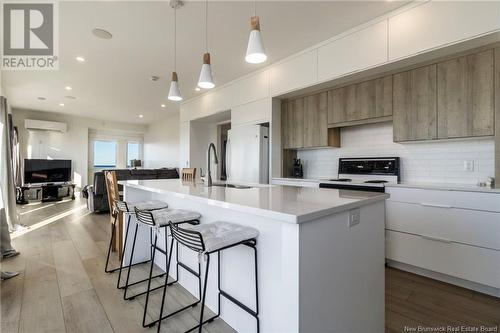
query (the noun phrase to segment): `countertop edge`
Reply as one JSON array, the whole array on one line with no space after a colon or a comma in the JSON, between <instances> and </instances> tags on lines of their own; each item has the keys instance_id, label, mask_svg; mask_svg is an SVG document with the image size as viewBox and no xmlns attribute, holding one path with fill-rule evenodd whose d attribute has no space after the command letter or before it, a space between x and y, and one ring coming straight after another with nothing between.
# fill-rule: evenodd
<instances>
[{"instance_id":1,"label":"countertop edge","mask_svg":"<svg viewBox=\"0 0 500 333\"><path fill-rule=\"evenodd\" d=\"M301 215L295 215L258 208L206 198L190 194L180 193L170 190L152 188L144 185L127 183L126 181L119 181L118 183L122 185L142 190L160 194L171 194L175 196L192 199L193 200L215 206L224 208L237 210L241 212L252 213L259 216L266 217L288 223L295 224L299 224L327 216L339 213L377 202L385 200L391 196L385 192L373 197L358 200L358 201L320 210L318 211Z\"/></svg>"},{"instance_id":2,"label":"countertop edge","mask_svg":"<svg viewBox=\"0 0 500 333\"><path fill-rule=\"evenodd\" d=\"M298 221L296 222L299 224L320 218L330 215L337 214L342 212L347 211L378 202L383 201L389 198L391 194L385 193L380 193L380 195L364 199L360 199L359 201L350 203L316 212L302 215L297 217Z\"/></svg>"}]
</instances>

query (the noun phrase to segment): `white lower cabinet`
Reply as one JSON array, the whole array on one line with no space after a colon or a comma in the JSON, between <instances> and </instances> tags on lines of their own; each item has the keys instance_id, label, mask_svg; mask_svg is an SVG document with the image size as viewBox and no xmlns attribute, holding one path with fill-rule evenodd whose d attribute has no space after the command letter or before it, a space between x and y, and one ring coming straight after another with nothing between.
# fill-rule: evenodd
<instances>
[{"instance_id":1,"label":"white lower cabinet","mask_svg":"<svg viewBox=\"0 0 500 333\"><path fill-rule=\"evenodd\" d=\"M394 188L388 187L387 191L391 196L386 203L386 257L391 260L496 288L500 288L500 205L496 205L500 199L500 193L487 193L460 191L452 191L406 188Z\"/></svg>"},{"instance_id":2,"label":"white lower cabinet","mask_svg":"<svg viewBox=\"0 0 500 333\"><path fill-rule=\"evenodd\" d=\"M456 208L446 208L429 206L391 201L387 201L386 206L387 211L386 218L386 229L439 238L439 239L500 250L500 213L480 211Z\"/></svg>"},{"instance_id":3,"label":"white lower cabinet","mask_svg":"<svg viewBox=\"0 0 500 333\"><path fill-rule=\"evenodd\" d=\"M450 242L443 242L416 235L412 235L400 232L386 231L386 257L389 259L444 274L460 278L496 288L500 288L500 251L492 250L479 247Z\"/></svg>"}]
</instances>

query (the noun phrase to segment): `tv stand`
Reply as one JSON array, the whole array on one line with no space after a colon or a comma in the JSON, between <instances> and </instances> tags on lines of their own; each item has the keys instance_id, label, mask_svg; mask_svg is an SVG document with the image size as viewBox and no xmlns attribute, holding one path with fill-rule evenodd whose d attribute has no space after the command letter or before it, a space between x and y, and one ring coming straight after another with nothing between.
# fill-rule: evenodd
<instances>
[{"instance_id":1,"label":"tv stand","mask_svg":"<svg viewBox=\"0 0 500 333\"><path fill-rule=\"evenodd\" d=\"M35 184L25 185L17 188L18 193L16 202L19 204L27 204L28 202L25 193L28 190L36 190L36 197L39 198L39 193L41 192L41 202L61 201L65 197L71 196L71 200L75 199L75 183L64 183L62 184ZM67 191L66 195L59 195L59 189L66 189Z\"/></svg>"}]
</instances>

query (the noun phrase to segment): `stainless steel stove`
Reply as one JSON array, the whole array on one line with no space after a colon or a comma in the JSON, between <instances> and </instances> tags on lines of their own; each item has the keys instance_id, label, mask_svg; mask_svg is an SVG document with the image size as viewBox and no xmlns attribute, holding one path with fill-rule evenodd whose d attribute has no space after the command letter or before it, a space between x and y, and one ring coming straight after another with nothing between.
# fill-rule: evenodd
<instances>
[{"instance_id":1,"label":"stainless steel stove","mask_svg":"<svg viewBox=\"0 0 500 333\"><path fill-rule=\"evenodd\" d=\"M379 192L385 192L385 184L390 183L399 183L400 168L399 157L380 157L378 158L339 158L338 178L334 179L326 179L320 180L319 188L325 188L342 189L357 190Z\"/></svg>"}]
</instances>

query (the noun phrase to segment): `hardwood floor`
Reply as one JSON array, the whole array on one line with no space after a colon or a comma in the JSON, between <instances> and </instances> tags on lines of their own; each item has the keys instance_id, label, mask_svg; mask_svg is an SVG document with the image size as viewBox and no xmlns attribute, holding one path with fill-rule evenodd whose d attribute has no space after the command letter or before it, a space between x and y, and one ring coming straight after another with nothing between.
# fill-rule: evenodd
<instances>
[{"instance_id":1,"label":"hardwood floor","mask_svg":"<svg viewBox=\"0 0 500 333\"><path fill-rule=\"evenodd\" d=\"M89 214L84 205L84 199L63 202L20 206L21 222L31 227L25 232L15 236L13 242L16 249L22 252L20 256L0 262L1 270L16 270L21 272L19 276L2 282L0 286L1 333L20 332L155 332L155 329L144 329L141 325L144 297L140 297L132 301L122 301L122 291L116 289L116 274L107 274L103 272L110 231L107 215ZM451 326L458 325L496 327L500 327L500 299L491 297L388 267L386 271L386 332L407 332L409 328ZM193 308L174 317L161 326L163 332L181 332L195 324L199 309ZM176 309L194 298L181 287L168 288L166 309ZM204 327L204 332L213 333L235 332L232 328L219 319ZM148 320L157 318L160 305L161 293L154 293L148 310ZM144 266L132 271L133 280L146 276L148 267ZM154 284L162 283L161 279Z\"/></svg>"}]
</instances>

